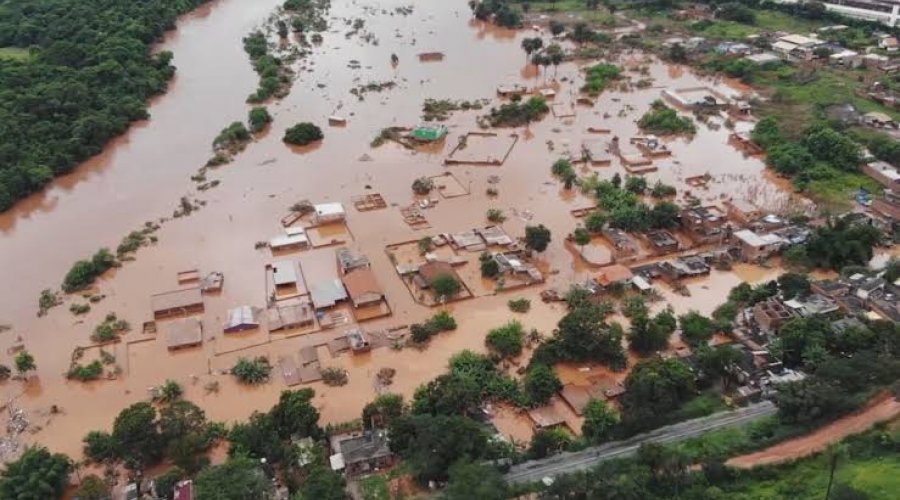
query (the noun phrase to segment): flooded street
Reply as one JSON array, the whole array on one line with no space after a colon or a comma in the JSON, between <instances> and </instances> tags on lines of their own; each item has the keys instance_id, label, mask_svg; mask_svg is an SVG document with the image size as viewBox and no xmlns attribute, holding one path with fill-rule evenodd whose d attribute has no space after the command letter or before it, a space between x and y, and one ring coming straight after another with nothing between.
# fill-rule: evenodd
<instances>
[{"instance_id":1,"label":"flooded street","mask_svg":"<svg viewBox=\"0 0 900 500\"><path fill-rule=\"evenodd\" d=\"M0 385L4 402L26 390L16 402L41 429L23 437L77 457L86 431L108 428L121 408L147 398L147 388L176 379L213 420L234 421L271 406L285 385L277 367L268 385L246 388L221 373L238 358L267 354L274 364L279 355L322 343L342 332L343 328L287 337L262 330L222 339L226 310L240 305L265 306L267 295L265 266L282 258L254 246L283 232L279 219L299 200L343 202L352 239L345 245L366 255L394 313L390 317L364 323L366 328L385 328L423 320L436 311L418 304L395 272L385 250L387 245L486 225L485 211L498 207L509 217L502 225L508 235L522 236L525 224L547 224L554 237L545 255L549 285L565 287L588 272L561 243L578 223L569 210L593 205L591 198L567 192L550 176L550 165L567 147L577 151L584 139L609 137L587 133L587 127L604 127L624 139L638 135L636 121L665 88L711 85L691 73L634 55L627 60L648 68L649 76L627 71L634 79L653 78L652 87L629 92L605 91L592 107L574 105L584 64L566 63L539 74L526 63L519 41L533 32L501 30L472 20L466 0L417 1L410 16L393 11L409 3L397 0L334 2L323 43L315 47L287 98L267 105L275 120L269 130L230 163L207 172L208 179L222 181L218 188L196 194L190 178L211 156L211 140L229 122L246 119L249 106L244 102L259 81L241 47L241 38L260 25L282 0L217 0L182 19L160 48L172 51L178 71L168 93L153 101L148 122L135 125L90 162L0 217L0 278L7 285L0 303L0 321L13 327L0 335L0 349L5 353L19 335L36 359L38 375L26 385L14 380ZM448 357L464 348L483 351L486 331L509 320L508 299L529 296L533 305L522 324L550 334L564 308L539 302L540 286L523 290L463 301L449 306L460 328L439 335L426 350L381 348L363 355L321 353L322 365L348 369L350 384L339 388L314 383L323 424L353 420L376 393L375 375L382 366L398 370L390 390L410 397L417 386L444 371ZM557 118L552 113L528 129L498 129L500 135L521 134L503 166L443 165L443 159L485 111L456 112L446 123L451 130L443 146L416 153L390 142L374 150L369 144L385 126L416 126L425 98L464 100L493 99L497 84L522 83L532 87L552 82L554 75L560 86L555 100L574 110L574 118ZM658 170L646 175L650 186L658 179L684 190L684 178L710 173L712 182L694 195L706 202L741 196L771 210L789 206L787 193L766 175L761 160L745 157L728 142L729 129L710 130L699 123L696 138L671 140L672 157L657 161ZM73 298L37 319L37 299L42 288L57 288L71 264L102 247L115 248L122 236L148 222L171 216L181 197L189 194L208 203L199 212L163 223L157 244L139 250L135 259L97 282L106 298L78 318L68 311ZM149 338L140 332L142 323L151 320L150 295L178 288L176 273L190 269L225 273L223 293L205 298L203 346L170 354L163 333ZM81 383L64 379L74 347L90 345L90 334L110 311L130 322L133 330L113 350L123 374L116 380ZM417 177L439 175L449 169L469 194L444 200L423 212L432 228L415 231L405 224L399 209L414 201L410 185ZM771 279L778 271L736 268L734 273L715 272L710 279L688 285L694 297L687 298L663 291L678 313L696 308L708 314L738 282ZM308 120L321 126L326 139L310 150L292 150L280 141L286 128ZM333 247L296 252L306 278L336 276ZM351 197L380 192L389 207L369 212L354 211ZM361 101L349 91L366 83L394 81L396 88L366 93ZM582 168L607 179L626 172L616 158L610 167ZM352 34L344 19L363 18L369 38ZM421 62L418 53L443 51L443 61ZM347 118L346 127L327 127L331 115ZM218 393L203 389L211 380L220 382ZM490 184L499 191L495 198L485 194ZM2 354L0 362L10 366L12 355ZM390 55L397 54L400 63L392 68ZM62 413L50 415L52 404Z\"/></svg>"}]
</instances>

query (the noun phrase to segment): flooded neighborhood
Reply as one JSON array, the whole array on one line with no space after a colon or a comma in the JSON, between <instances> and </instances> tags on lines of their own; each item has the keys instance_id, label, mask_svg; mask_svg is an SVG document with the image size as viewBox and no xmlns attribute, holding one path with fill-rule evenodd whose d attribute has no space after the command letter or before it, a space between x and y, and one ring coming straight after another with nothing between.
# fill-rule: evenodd
<instances>
[{"instance_id":1,"label":"flooded neighborhood","mask_svg":"<svg viewBox=\"0 0 900 500\"><path fill-rule=\"evenodd\" d=\"M727 331L716 323L702 348L732 345L752 361L726 397L730 405L759 400L778 384L805 375L768 345L772 334L793 318L845 316L892 323L900 319L895 284L880 270L898 254L889 237L874 249L873 271L811 270L803 294L779 295L790 247L805 245L828 217L849 212L883 229L884 217L849 198L842 208L822 205L768 166L756 137L759 103L769 98L744 82L625 45L582 57L583 43L551 32L552 23L568 14L528 14L519 30L476 18L464 0L415 2L399 0L332 2L324 13L325 30L279 36L276 20L286 7L282 0L214 0L181 17L154 51L171 51L176 72L165 93L151 100L148 119L139 121L78 168L0 214L0 278L8 285L0 302L0 363L11 366L22 351L31 354L36 368L22 380L0 384L8 424L0 443L0 459L10 462L35 443L78 460L84 458L84 435L111 427L117 413L135 403L155 400L170 380L211 420L233 425L278 404L282 391L312 388L321 428L353 430L365 407L380 395L399 394L409 403L419 388L447 372L452 357L465 350L494 357L499 374L529 382L533 363L581 300L604 309L603 327L634 332L637 318L672 317L672 334L657 347L636 351L632 333L615 337L624 348L623 364L576 356L548 358L560 385L543 404L518 405L498 397L479 406L478 415L501 438L524 447L541 431L558 428L580 437L592 400L620 409L628 375L643 358L692 359L701 348L684 325L692 315L720 320L721 308L745 282L755 291L775 286L763 300L735 303ZM230 123L245 120L260 79L246 55L246 36L262 32L291 75L284 92L262 101L272 118L219 166L212 140ZM67 294L63 279L74 263L118 246L118 263L85 287ZM521 331L519 351L502 357L486 336L505 324ZM317 125L324 137L307 145L285 144L285 131L301 121ZM568 57L543 65L522 47L533 37L564 51ZM683 118L690 130L657 132L647 117L657 112ZM612 36L627 37L641 25L613 15ZM251 385L235 374L241 365L268 370ZM594 91L600 64L617 70ZM539 109L534 117L506 119L530 106ZM349 451L339 469L353 477Z\"/></svg>"}]
</instances>

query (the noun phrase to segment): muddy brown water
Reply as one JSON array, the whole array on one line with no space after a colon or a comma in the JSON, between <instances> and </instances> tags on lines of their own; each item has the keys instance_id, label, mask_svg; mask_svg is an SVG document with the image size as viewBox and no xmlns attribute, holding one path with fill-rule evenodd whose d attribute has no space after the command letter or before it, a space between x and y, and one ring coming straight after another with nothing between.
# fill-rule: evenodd
<instances>
[{"instance_id":1,"label":"muddy brown water","mask_svg":"<svg viewBox=\"0 0 900 500\"><path fill-rule=\"evenodd\" d=\"M74 456L80 455L81 437L89 430L109 427L120 409L147 397L147 389L170 378L186 386L186 396L201 405L213 420L234 421L271 406L285 387L277 370L270 384L244 388L219 372L240 356L296 354L300 347L324 342L337 331L285 338L260 332L219 340L226 309L239 305L264 306L266 290L264 266L276 259L253 244L277 235L286 208L300 199L344 202L353 239L348 245L368 255L395 315L365 325L381 328L420 320L435 312L416 304L383 252L387 244L485 225L485 210L501 207L509 218L503 225L510 235L521 235L526 223L545 223L553 232L554 242L542 258L551 269L550 284L564 286L588 272L560 242L578 223L568 212L592 202L581 194L565 193L549 174L549 167L566 145L577 151L589 125L610 128L624 140L638 134L635 121L666 86L687 87L712 84L682 69L674 70L653 60L647 64L655 87L633 92L606 91L592 108L577 106L575 118L557 119L552 114L524 131L503 167L443 166L441 162L461 133L474 129L478 112L456 113L446 124L452 129L444 147L415 154L390 143L374 150L368 145L382 127L416 125L424 98L493 99L497 84L518 82L533 86L560 80L557 102L573 102L581 81L579 63L539 72L526 66L519 40L534 33L503 30L472 20L465 0L416 2L410 16L389 13L403 1L364 2L333 2L331 26L285 100L269 104L275 123L231 163L207 174L223 184L196 196L209 202L198 213L163 224L157 245L139 250L137 260L101 278L97 287L108 297L77 319L67 309L74 299L36 319L37 298L42 288L56 288L72 263L105 245L114 249L121 237L149 220L170 216L180 197L194 192L190 176L209 158L211 139L229 122L247 119L245 99L258 82L241 47L241 38L262 22L281 0L217 0L182 19L160 48L173 51L178 72L167 93L151 102L151 120L138 124L73 173L0 217L0 279L5 285L0 302L0 322L14 325L0 336L0 363L12 364L6 351L20 335L38 363L37 375L27 384L12 380L0 385L4 402L24 391L14 404L26 410L40 430L22 437ZM324 423L356 419L363 405L376 394L375 373L383 366L398 369L391 390L410 396L416 387L444 370L449 356L465 348L482 351L485 332L511 318L505 301L522 295L532 298L533 310L521 318L526 327L550 333L563 308L539 303L537 287L449 305L461 325L456 332L440 335L426 351L381 349L366 355L323 359L323 365L348 368L351 383L336 389L313 383ZM150 294L177 288L176 272L194 268L225 273L224 293L206 300L204 346L175 353L167 352L162 338L115 349L123 374L118 380L87 383L67 382L63 376L74 347L89 344L88 335L109 311L131 322L134 329L125 339L141 339L140 324L150 318ZM725 196L752 195L769 208L788 199L780 187L764 176L761 161L744 157L727 143L728 130L701 127L694 140L671 139L672 158L658 162L660 170L647 176L683 187L683 178L710 172L716 180L698 196L711 202ZM448 167L471 195L442 201L425 213L433 229L415 232L403 223L398 207L413 201L410 184L418 176L441 174ZM694 307L708 313L743 276L718 272L708 283L691 284L692 299L665 294L679 311ZM297 153L280 142L284 129L302 120L321 124L326 139L314 149ZM296 254L310 276L333 275L333 247ZM381 211L355 212L349 198L366 193L368 184L392 205ZM364 18L378 45L347 36L343 18ZM396 80L398 87L357 100L349 91L362 83ZM442 62L420 63L417 53L440 50L446 54ZM497 198L485 195L490 175L500 175ZM616 160L611 167L593 168L603 179L623 170ZM346 116L347 127L327 127L328 115ZM221 382L219 393L207 394L202 386L213 380ZM63 413L49 417L50 405L57 405ZM400 57L396 69L389 63L393 52ZM347 67L351 59L361 62L359 70ZM239 353L215 354L251 345ZM627 103L635 110L617 116Z\"/></svg>"}]
</instances>

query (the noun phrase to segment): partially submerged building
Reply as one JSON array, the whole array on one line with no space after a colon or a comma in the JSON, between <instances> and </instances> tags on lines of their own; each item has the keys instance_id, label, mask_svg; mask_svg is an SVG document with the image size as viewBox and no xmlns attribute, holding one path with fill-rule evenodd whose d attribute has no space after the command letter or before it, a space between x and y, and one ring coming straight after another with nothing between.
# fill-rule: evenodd
<instances>
[{"instance_id":1,"label":"partially submerged building","mask_svg":"<svg viewBox=\"0 0 900 500\"><path fill-rule=\"evenodd\" d=\"M617 285L625 285L630 284L634 276L632 272L628 267L618 264L613 264L599 269L595 279L596 282L605 289Z\"/></svg>"},{"instance_id":2,"label":"partially submerged building","mask_svg":"<svg viewBox=\"0 0 900 500\"><path fill-rule=\"evenodd\" d=\"M227 315L227 320L223 326L224 333L233 333L251 330L259 328L260 324L259 314L261 310L248 305L244 305L228 310Z\"/></svg>"},{"instance_id":3,"label":"partially submerged building","mask_svg":"<svg viewBox=\"0 0 900 500\"><path fill-rule=\"evenodd\" d=\"M342 276L341 280L352 304L356 308L365 307L378 304L385 299L385 294L378 281L372 269L368 267L361 267L352 270Z\"/></svg>"},{"instance_id":4,"label":"partially submerged building","mask_svg":"<svg viewBox=\"0 0 900 500\"><path fill-rule=\"evenodd\" d=\"M788 308L777 298L770 298L754 305L752 309L752 316L756 323L763 332L770 333L774 332L781 328L785 323L794 317L794 313Z\"/></svg>"},{"instance_id":5,"label":"partially submerged building","mask_svg":"<svg viewBox=\"0 0 900 500\"><path fill-rule=\"evenodd\" d=\"M346 335L352 352L356 353L369 351L372 347L368 336L361 328L355 328L348 331Z\"/></svg>"},{"instance_id":6,"label":"partially submerged building","mask_svg":"<svg viewBox=\"0 0 900 500\"><path fill-rule=\"evenodd\" d=\"M333 279L316 283L310 286L310 298L314 308L317 310L330 308L335 306L339 303L348 299L347 292L340 279Z\"/></svg>"},{"instance_id":7,"label":"partially submerged building","mask_svg":"<svg viewBox=\"0 0 900 500\"><path fill-rule=\"evenodd\" d=\"M646 233L646 238L656 255L674 252L679 250L679 241L669 231L663 230L654 230Z\"/></svg>"},{"instance_id":8,"label":"partially submerged building","mask_svg":"<svg viewBox=\"0 0 900 500\"><path fill-rule=\"evenodd\" d=\"M684 209L681 214L681 220L683 228L688 232L692 239L699 243L707 243L720 242L727 238L727 219L724 213L716 206L698 206Z\"/></svg>"},{"instance_id":9,"label":"partially submerged building","mask_svg":"<svg viewBox=\"0 0 900 500\"><path fill-rule=\"evenodd\" d=\"M369 260L366 256L347 248L340 248L335 252L337 261L338 269L341 275L345 275L357 269L367 269L371 267L371 264Z\"/></svg>"},{"instance_id":10,"label":"partially submerged building","mask_svg":"<svg viewBox=\"0 0 900 500\"><path fill-rule=\"evenodd\" d=\"M314 205L314 216L316 224L325 224L344 221L346 217L346 213L342 204L338 202L332 202L330 203L326 203Z\"/></svg>"},{"instance_id":11,"label":"partially submerged building","mask_svg":"<svg viewBox=\"0 0 900 500\"><path fill-rule=\"evenodd\" d=\"M768 258L781 250L785 244L784 240L776 234L758 234L750 230L735 231L734 236L739 245L741 260L753 262Z\"/></svg>"},{"instance_id":12,"label":"partially submerged building","mask_svg":"<svg viewBox=\"0 0 900 500\"><path fill-rule=\"evenodd\" d=\"M153 314L156 319L192 314L203 312L204 306L202 292L199 287L195 287L156 294L151 297L151 306Z\"/></svg>"},{"instance_id":13,"label":"partially submerged building","mask_svg":"<svg viewBox=\"0 0 900 500\"><path fill-rule=\"evenodd\" d=\"M311 326L315 324L315 312L312 306L308 301L297 299L285 301L280 301L267 309L267 315L269 331L273 332Z\"/></svg>"},{"instance_id":14,"label":"partially submerged building","mask_svg":"<svg viewBox=\"0 0 900 500\"><path fill-rule=\"evenodd\" d=\"M863 165L862 170L864 173L887 188L894 189L900 189L900 171L889 163L882 161L875 161Z\"/></svg>"},{"instance_id":15,"label":"partially submerged building","mask_svg":"<svg viewBox=\"0 0 900 500\"><path fill-rule=\"evenodd\" d=\"M195 346L202 344L202 322L196 318L186 318L174 321L166 325L166 337L167 349L173 350Z\"/></svg>"},{"instance_id":16,"label":"partially submerged building","mask_svg":"<svg viewBox=\"0 0 900 500\"><path fill-rule=\"evenodd\" d=\"M602 230L602 234L613 246L614 252L616 257L626 257L636 255L638 251L638 243L627 233L620 229L610 227L606 227Z\"/></svg>"}]
</instances>

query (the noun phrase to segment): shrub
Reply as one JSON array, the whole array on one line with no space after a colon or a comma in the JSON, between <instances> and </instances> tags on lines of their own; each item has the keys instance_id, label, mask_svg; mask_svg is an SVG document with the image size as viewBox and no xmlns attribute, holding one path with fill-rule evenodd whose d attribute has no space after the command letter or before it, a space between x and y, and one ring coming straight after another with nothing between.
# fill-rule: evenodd
<instances>
[{"instance_id":1,"label":"shrub","mask_svg":"<svg viewBox=\"0 0 900 500\"><path fill-rule=\"evenodd\" d=\"M88 313L91 309L90 304L71 304L69 309L72 314L77 315L82 315Z\"/></svg>"},{"instance_id":2,"label":"shrub","mask_svg":"<svg viewBox=\"0 0 900 500\"><path fill-rule=\"evenodd\" d=\"M414 180L412 184L412 189L415 194L424 196L430 193L434 187L434 183L433 180L426 177L421 177Z\"/></svg>"},{"instance_id":3,"label":"shrub","mask_svg":"<svg viewBox=\"0 0 900 500\"><path fill-rule=\"evenodd\" d=\"M511 311L521 313L525 313L529 311L531 306L530 300L526 298L520 298L518 299L513 299L508 301L508 306Z\"/></svg>"},{"instance_id":4,"label":"shrub","mask_svg":"<svg viewBox=\"0 0 900 500\"><path fill-rule=\"evenodd\" d=\"M288 144L304 146L323 139L323 133L319 127L309 122L304 122L293 126L286 131L282 141Z\"/></svg>"},{"instance_id":5,"label":"shrub","mask_svg":"<svg viewBox=\"0 0 900 500\"><path fill-rule=\"evenodd\" d=\"M250 131L253 133L257 133L263 130L268 124L272 122L272 118L266 107L255 107L250 110L248 118L250 125Z\"/></svg>"},{"instance_id":6,"label":"shrub","mask_svg":"<svg viewBox=\"0 0 900 500\"><path fill-rule=\"evenodd\" d=\"M506 218L502 210L493 208L487 210L486 216L487 220L494 223L500 223L505 222Z\"/></svg>"},{"instance_id":7,"label":"shrub","mask_svg":"<svg viewBox=\"0 0 900 500\"><path fill-rule=\"evenodd\" d=\"M349 380L347 371L338 367L329 367L321 369L321 373L324 384L331 386L342 386L347 384Z\"/></svg>"},{"instance_id":8,"label":"shrub","mask_svg":"<svg viewBox=\"0 0 900 500\"><path fill-rule=\"evenodd\" d=\"M260 356L254 359L240 358L231 371L239 382L247 384L260 384L268 381L271 369L268 357Z\"/></svg>"},{"instance_id":9,"label":"shrub","mask_svg":"<svg viewBox=\"0 0 900 500\"><path fill-rule=\"evenodd\" d=\"M609 86L611 82L619 78L621 74L621 69L614 65L606 63L601 63L591 67L586 70L585 83L580 90L591 95L597 95Z\"/></svg>"},{"instance_id":10,"label":"shrub","mask_svg":"<svg viewBox=\"0 0 900 500\"><path fill-rule=\"evenodd\" d=\"M480 262L481 276L487 278L496 278L500 273L500 269L499 265L496 260L491 257L490 254L484 253L488 258L482 258Z\"/></svg>"},{"instance_id":11,"label":"shrub","mask_svg":"<svg viewBox=\"0 0 900 500\"><path fill-rule=\"evenodd\" d=\"M679 116L675 110L666 106L661 100L657 100L652 103L650 110L641 117L638 123L641 128L649 132L660 134L674 134L683 133L691 135L696 132L696 128L691 119Z\"/></svg>"},{"instance_id":12,"label":"shrub","mask_svg":"<svg viewBox=\"0 0 900 500\"><path fill-rule=\"evenodd\" d=\"M505 325L491 330L485 339L485 343L490 350L501 358L515 357L521 354L524 344L524 340L525 334L522 325L517 321L510 321Z\"/></svg>"},{"instance_id":13,"label":"shrub","mask_svg":"<svg viewBox=\"0 0 900 500\"><path fill-rule=\"evenodd\" d=\"M429 321L430 325L438 332L455 330L457 327L457 323L451 314L446 311L440 311L433 316Z\"/></svg>"},{"instance_id":14,"label":"shrub","mask_svg":"<svg viewBox=\"0 0 900 500\"><path fill-rule=\"evenodd\" d=\"M527 125L532 122L540 119L550 110L543 97L532 97L523 103L519 102L513 102L501 105L499 108L492 108L489 114L486 118L488 123L494 127L514 127Z\"/></svg>"},{"instance_id":15,"label":"shrub","mask_svg":"<svg viewBox=\"0 0 900 500\"><path fill-rule=\"evenodd\" d=\"M66 375L68 379L73 379L83 381L97 380L103 373L103 368L101 362L96 360L86 365L80 365L76 364L72 365Z\"/></svg>"},{"instance_id":16,"label":"shrub","mask_svg":"<svg viewBox=\"0 0 900 500\"><path fill-rule=\"evenodd\" d=\"M435 277L430 285L434 293L437 298L443 298L447 299L455 297L463 289L460 283L454 276L444 273Z\"/></svg>"},{"instance_id":17,"label":"shrub","mask_svg":"<svg viewBox=\"0 0 900 500\"><path fill-rule=\"evenodd\" d=\"M217 150L223 149L230 150L234 150L241 149L242 145L251 139L250 133L244 124L236 121L224 128L214 140L213 144L213 148Z\"/></svg>"}]
</instances>

